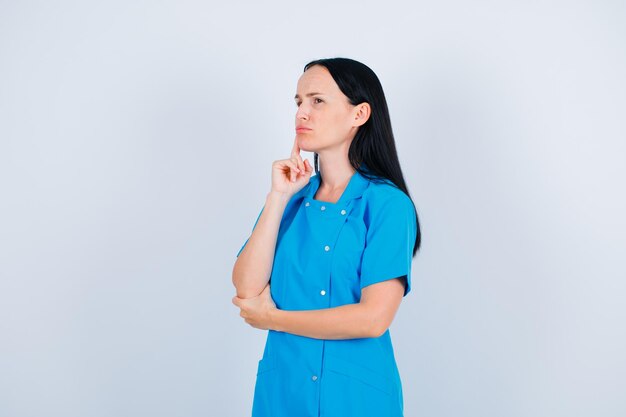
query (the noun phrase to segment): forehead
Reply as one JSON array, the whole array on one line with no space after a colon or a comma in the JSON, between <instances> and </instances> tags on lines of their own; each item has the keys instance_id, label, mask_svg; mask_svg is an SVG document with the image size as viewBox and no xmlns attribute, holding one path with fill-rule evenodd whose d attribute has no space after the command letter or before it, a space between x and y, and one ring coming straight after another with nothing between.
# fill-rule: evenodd
<instances>
[{"instance_id":1,"label":"forehead","mask_svg":"<svg viewBox=\"0 0 626 417\"><path fill-rule=\"evenodd\" d=\"M298 92L303 94L311 92L318 92L324 94L336 93L339 89L329 71L324 66L316 65L311 67L300 76L297 85Z\"/></svg>"}]
</instances>

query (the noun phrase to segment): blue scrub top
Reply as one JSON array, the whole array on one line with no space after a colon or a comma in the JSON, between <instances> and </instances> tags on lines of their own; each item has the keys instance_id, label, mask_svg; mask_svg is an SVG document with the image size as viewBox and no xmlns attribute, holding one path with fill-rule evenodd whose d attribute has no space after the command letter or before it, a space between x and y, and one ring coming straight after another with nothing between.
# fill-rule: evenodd
<instances>
[{"instance_id":1,"label":"blue scrub top","mask_svg":"<svg viewBox=\"0 0 626 417\"><path fill-rule=\"evenodd\" d=\"M356 170L339 200L334 204L313 199L320 184L319 175L311 176L309 183L290 199L284 211L279 230L270 280L272 297L277 307L283 310L308 310L329 308L359 302L362 288L371 284L399 277L406 277L405 296L411 290L411 261L417 230L416 213L411 199L386 179L381 183L370 181ZM311 338L269 329L262 358L258 364L252 409L252 417L383 417L403 417L403 401L401 381L395 360L389 329L381 337L332 340ZM237 254L246 246L248 238ZM261 216L260 212L252 230Z\"/></svg>"}]
</instances>

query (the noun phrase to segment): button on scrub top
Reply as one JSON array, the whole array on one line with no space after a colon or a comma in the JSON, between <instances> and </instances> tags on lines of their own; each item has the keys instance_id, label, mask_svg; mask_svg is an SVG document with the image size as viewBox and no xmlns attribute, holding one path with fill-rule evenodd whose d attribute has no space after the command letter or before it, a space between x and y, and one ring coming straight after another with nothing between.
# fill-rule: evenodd
<instances>
[{"instance_id":1,"label":"button on scrub top","mask_svg":"<svg viewBox=\"0 0 626 417\"><path fill-rule=\"evenodd\" d=\"M399 277L404 277L406 297L411 288L411 270L412 254L417 232L416 212L411 199L387 180L381 183L370 181L356 170L339 200L334 204L313 199L320 184L319 175L311 176L309 183L290 199L284 211L279 229L270 281L271 295L277 307L282 310L309 310L330 308L359 302L362 288L375 283ZM258 364L252 409L252 417L382 417L403 417L403 402L401 380L395 361L389 329L381 337L332 340L311 338L269 329L263 354ZM254 224L253 231L262 212L263 206ZM237 254L246 246L248 238Z\"/></svg>"}]
</instances>

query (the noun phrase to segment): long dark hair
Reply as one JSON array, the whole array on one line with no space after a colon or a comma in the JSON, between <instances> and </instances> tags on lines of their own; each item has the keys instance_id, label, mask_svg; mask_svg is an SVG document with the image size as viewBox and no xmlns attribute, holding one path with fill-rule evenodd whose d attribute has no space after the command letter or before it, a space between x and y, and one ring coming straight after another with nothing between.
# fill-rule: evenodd
<instances>
[{"instance_id":1,"label":"long dark hair","mask_svg":"<svg viewBox=\"0 0 626 417\"><path fill-rule=\"evenodd\" d=\"M407 195L415 205L406 186L398 157L387 104L381 83L376 75L369 67L362 63L352 59L336 57L315 60L305 64L304 71L315 65L322 65L329 71L337 85L353 106L365 102L369 103L371 110L370 118L359 128L351 143L348 154L350 165L365 177L374 182L389 181ZM417 235L413 251L414 257L421 244L421 233L416 208ZM314 152L314 166L316 174L319 174L318 154Z\"/></svg>"}]
</instances>

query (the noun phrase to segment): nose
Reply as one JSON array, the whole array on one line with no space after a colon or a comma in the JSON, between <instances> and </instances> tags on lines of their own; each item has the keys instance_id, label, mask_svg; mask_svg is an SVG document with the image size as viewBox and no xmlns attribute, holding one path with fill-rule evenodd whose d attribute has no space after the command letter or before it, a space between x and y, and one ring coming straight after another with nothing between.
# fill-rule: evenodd
<instances>
[{"instance_id":1,"label":"nose","mask_svg":"<svg viewBox=\"0 0 626 417\"><path fill-rule=\"evenodd\" d=\"M305 106L301 105L300 105L296 113L296 119L301 119L305 120L308 119L308 113L302 108Z\"/></svg>"}]
</instances>

